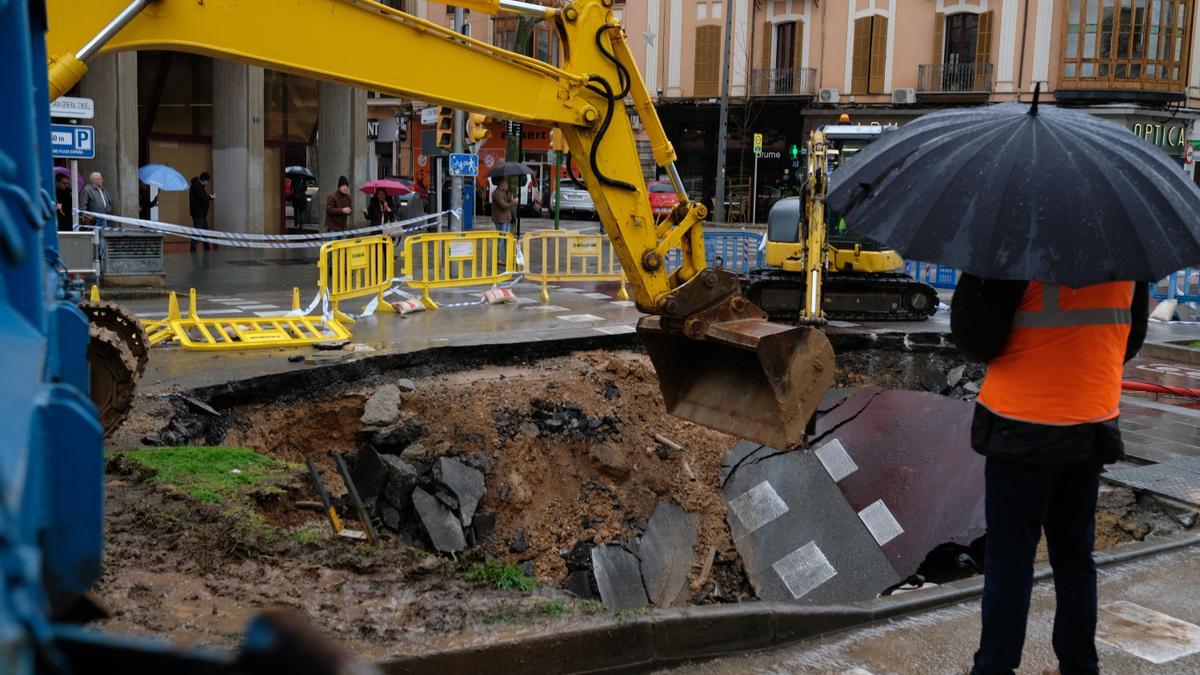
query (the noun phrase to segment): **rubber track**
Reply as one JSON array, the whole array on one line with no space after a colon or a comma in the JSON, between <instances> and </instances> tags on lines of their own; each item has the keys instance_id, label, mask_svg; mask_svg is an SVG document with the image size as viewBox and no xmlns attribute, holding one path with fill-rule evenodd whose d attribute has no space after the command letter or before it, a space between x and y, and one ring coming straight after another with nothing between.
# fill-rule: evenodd
<instances>
[{"instance_id":1,"label":"rubber track","mask_svg":"<svg viewBox=\"0 0 1200 675\"><path fill-rule=\"evenodd\" d=\"M138 379L143 375L149 356L149 344L147 334L135 315L117 303L102 300L100 301L80 301L78 306L88 318L89 322L116 333L124 342L136 360L137 366L136 372Z\"/></svg>"},{"instance_id":2,"label":"rubber track","mask_svg":"<svg viewBox=\"0 0 1200 675\"><path fill-rule=\"evenodd\" d=\"M88 358L92 401L97 405L105 439L109 437L127 418L132 408L137 386L137 361L122 338L115 332L95 324L89 324L89 337Z\"/></svg>"},{"instance_id":3,"label":"rubber track","mask_svg":"<svg viewBox=\"0 0 1200 675\"><path fill-rule=\"evenodd\" d=\"M897 304L909 293L924 293L929 301L929 311L922 313L913 311L885 312L828 312L828 319L846 321L924 321L935 313L940 301L934 288L905 274L899 273L870 274L842 272L825 276L823 294L827 296L858 296L883 292L893 293ZM756 270L742 277L743 292L753 299L752 289L759 290L764 286L777 284L789 287L803 287L803 277L797 274L772 270ZM775 321L795 322L799 316L798 311L770 312L770 319Z\"/></svg>"}]
</instances>

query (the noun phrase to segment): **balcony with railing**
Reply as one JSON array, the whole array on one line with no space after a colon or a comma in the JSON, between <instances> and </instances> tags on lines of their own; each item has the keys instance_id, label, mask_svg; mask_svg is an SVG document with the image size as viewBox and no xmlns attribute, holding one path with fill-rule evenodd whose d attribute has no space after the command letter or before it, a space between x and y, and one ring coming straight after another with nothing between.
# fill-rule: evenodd
<instances>
[{"instance_id":1,"label":"balcony with railing","mask_svg":"<svg viewBox=\"0 0 1200 675\"><path fill-rule=\"evenodd\" d=\"M988 97L993 90L993 65L989 63L962 63L958 64L927 64L918 66L918 81L916 93L923 98L946 97L957 98Z\"/></svg>"},{"instance_id":2,"label":"balcony with railing","mask_svg":"<svg viewBox=\"0 0 1200 675\"><path fill-rule=\"evenodd\" d=\"M812 97L816 94L817 75L815 68L785 68L781 69L753 69L752 74L751 88L750 95L755 96Z\"/></svg>"}]
</instances>

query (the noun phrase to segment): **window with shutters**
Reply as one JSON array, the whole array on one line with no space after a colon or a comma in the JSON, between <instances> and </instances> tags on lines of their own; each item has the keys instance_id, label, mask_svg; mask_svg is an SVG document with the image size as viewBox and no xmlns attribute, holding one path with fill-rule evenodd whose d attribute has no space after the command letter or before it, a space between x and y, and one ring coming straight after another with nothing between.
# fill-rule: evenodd
<instances>
[{"instance_id":1,"label":"window with shutters","mask_svg":"<svg viewBox=\"0 0 1200 675\"><path fill-rule=\"evenodd\" d=\"M705 25L696 28L694 68L693 97L714 97L719 95L722 28L718 25Z\"/></svg>"},{"instance_id":2,"label":"window with shutters","mask_svg":"<svg viewBox=\"0 0 1200 675\"><path fill-rule=\"evenodd\" d=\"M1190 59L1191 29L1193 22L1194 0L1068 0L1065 4L1066 19L1064 26L1060 88L1138 89L1183 92L1187 81L1187 65Z\"/></svg>"},{"instance_id":3,"label":"window with shutters","mask_svg":"<svg viewBox=\"0 0 1200 675\"><path fill-rule=\"evenodd\" d=\"M804 68L804 32L805 26L803 21L787 21L775 23L768 22L764 24L760 68L755 69L751 94L758 95L813 96L816 79L815 69Z\"/></svg>"},{"instance_id":4,"label":"window with shutters","mask_svg":"<svg viewBox=\"0 0 1200 675\"><path fill-rule=\"evenodd\" d=\"M917 91L928 93L975 93L990 92L992 88L993 68L991 61L993 11L980 13L960 12L951 14L937 13L935 17L932 63L919 66Z\"/></svg>"},{"instance_id":5,"label":"window with shutters","mask_svg":"<svg viewBox=\"0 0 1200 675\"><path fill-rule=\"evenodd\" d=\"M854 40L852 50L852 67L851 94L885 94L884 88L887 66L887 45L888 17L877 15L858 19L854 23Z\"/></svg>"}]
</instances>

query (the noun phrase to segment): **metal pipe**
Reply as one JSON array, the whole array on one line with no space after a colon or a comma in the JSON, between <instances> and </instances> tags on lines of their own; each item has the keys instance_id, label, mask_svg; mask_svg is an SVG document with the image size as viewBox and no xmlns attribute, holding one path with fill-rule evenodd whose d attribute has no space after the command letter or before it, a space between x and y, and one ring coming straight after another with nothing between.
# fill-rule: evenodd
<instances>
[{"instance_id":1,"label":"metal pipe","mask_svg":"<svg viewBox=\"0 0 1200 675\"><path fill-rule=\"evenodd\" d=\"M76 53L76 58L85 63L93 56L149 5L152 0L134 0L114 19Z\"/></svg>"},{"instance_id":2,"label":"metal pipe","mask_svg":"<svg viewBox=\"0 0 1200 675\"><path fill-rule=\"evenodd\" d=\"M674 162L669 162L666 167L669 178L680 201L688 201L688 197L680 175Z\"/></svg>"},{"instance_id":3,"label":"metal pipe","mask_svg":"<svg viewBox=\"0 0 1200 675\"><path fill-rule=\"evenodd\" d=\"M499 0L499 9L506 11L541 18L550 18L556 13L555 9L518 0Z\"/></svg>"}]
</instances>

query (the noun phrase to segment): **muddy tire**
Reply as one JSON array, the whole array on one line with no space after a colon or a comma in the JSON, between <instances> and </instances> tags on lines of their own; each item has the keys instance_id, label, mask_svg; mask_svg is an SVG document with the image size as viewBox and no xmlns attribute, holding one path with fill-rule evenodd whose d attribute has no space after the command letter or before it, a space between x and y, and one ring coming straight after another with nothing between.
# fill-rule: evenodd
<instances>
[{"instance_id":1,"label":"muddy tire","mask_svg":"<svg viewBox=\"0 0 1200 675\"><path fill-rule=\"evenodd\" d=\"M144 372L149 356L149 343L147 335L141 324L134 314L116 303L107 301L85 301L79 303L79 307L88 318L89 323L113 332L123 341L136 361L136 374L139 379Z\"/></svg>"},{"instance_id":2,"label":"muddy tire","mask_svg":"<svg viewBox=\"0 0 1200 675\"><path fill-rule=\"evenodd\" d=\"M130 413L136 392L137 372L137 361L122 338L115 332L95 324L89 324L89 336L88 359L90 378L90 398L97 407L105 438L111 435L124 421Z\"/></svg>"}]
</instances>

